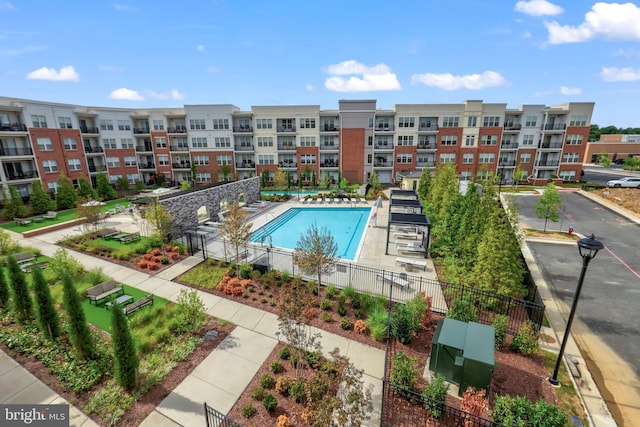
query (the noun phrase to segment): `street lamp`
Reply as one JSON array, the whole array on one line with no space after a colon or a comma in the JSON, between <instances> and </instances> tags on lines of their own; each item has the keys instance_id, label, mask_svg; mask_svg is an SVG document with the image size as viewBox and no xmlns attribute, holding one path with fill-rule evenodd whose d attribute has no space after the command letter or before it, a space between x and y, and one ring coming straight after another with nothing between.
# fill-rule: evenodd
<instances>
[{"instance_id":1,"label":"street lamp","mask_svg":"<svg viewBox=\"0 0 640 427\"><path fill-rule=\"evenodd\" d=\"M557 378L558 372L569 335L584 279L588 264L597 254L599 250L603 249L605 245L600 241L595 239L595 237L592 233L589 237L583 238L577 242L580 255L583 259L582 267L576 291L572 305L563 339L553 374L548 380L555 387L560 387L560 382Z\"/></svg>"}]
</instances>

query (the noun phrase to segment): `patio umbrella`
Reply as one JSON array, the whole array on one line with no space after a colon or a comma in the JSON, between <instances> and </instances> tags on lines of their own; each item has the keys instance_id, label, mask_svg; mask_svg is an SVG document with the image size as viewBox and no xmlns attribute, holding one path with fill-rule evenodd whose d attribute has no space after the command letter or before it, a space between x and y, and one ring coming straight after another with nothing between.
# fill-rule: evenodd
<instances>
[{"instance_id":1,"label":"patio umbrella","mask_svg":"<svg viewBox=\"0 0 640 427\"><path fill-rule=\"evenodd\" d=\"M379 196L376 200L373 205L376 209L373 216L375 221L374 226L377 226L377 217L378 209L382 207L383 205L381 196Z\"/></svg>"}]
</instances>

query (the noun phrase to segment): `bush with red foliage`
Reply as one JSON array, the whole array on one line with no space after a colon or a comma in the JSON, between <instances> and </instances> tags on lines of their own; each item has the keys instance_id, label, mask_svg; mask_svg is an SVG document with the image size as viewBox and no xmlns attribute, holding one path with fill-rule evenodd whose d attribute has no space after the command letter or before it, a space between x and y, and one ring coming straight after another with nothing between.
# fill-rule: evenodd
<instances>
[{"instance_id":1,"label":"bush with red foliage","mask_svg":"<svg viewBox=\"0 0 640 427\"><path fill-rule=\"evenodd\" d=\"M158 267L158 263L151 261L152 262L148 262L148 268L151 270L156 270Z\"/></svg>"},{"instance_id":2,"label":"bush with red foliage","mask_svg":"<svg viewBox=\"0 0 640 427\"><path fill-rule=\"evenodd\" d=\"M138 267L144 269L148 267L148 261L143 259L138 262Z\"/></svg>"},{"instance_id":3,"label":"bush with red foliage","mask_svg":"<svg viewBox=\"0 0 640 427\"><path fill-rule=\"evenodd\" d=\"M165 248L165 252L172 252L174 247L170 245L166 245Z\"/></svg>"},{"instance_id":4,"label":"bush with red foliage","mask_svg":"<svg viewBox=\"0 0 640 427\"><path fill-rule=\"evenodd\" d=\"M162 254L162 250L158 248L157 249L153 249L151 252L152 255L155 256L160 256Z\"/></svg>"},{"instance_id":5,"label":"bush with red foliage","mask_svg":"<svg viewBox=\"0 0 640 427\"><path fill-rule=\"evenodd\" d=\"M171 260L175 260L179 259L179 254L175 252L172 252L169 256L169 257Z\"/></svg>"},{"instance_id":6,"label":"bush with red foliage","mask_svg":"<svg viewBox=\"0 0 640 427\"><path fill-rule=\"evenodd\" d=\"M488 400L485 395L486 393L485 389L477 390L473 387L468 387L462 396L461 409L466 412L481 417L487 417L487 410L489 405ZM473 420L465 420L465 427L475 425Z\"/></svg>"},{"instance_id":7,"label":"bush with red foliage","mask_svg":"<svg viewBox=\"0 0 640 427\"><path fill-rule=\"evenodd\" d=\"M355 321L354 326L353 328L356 333L362 334L366 334L368 331L368 327L365 321L361 319L359 319Z\"/></svg>"},{"instance_id":8,"label":"bush with red foliage","mask_svg":"<svg viewBox=\"0 0 640 427\"><path fill-rule=\"evenodd\" d=\"M153 260L153 255L149 253L146 253L142 256L144 260L149 261Z\"/></svg>"}]
</instances>

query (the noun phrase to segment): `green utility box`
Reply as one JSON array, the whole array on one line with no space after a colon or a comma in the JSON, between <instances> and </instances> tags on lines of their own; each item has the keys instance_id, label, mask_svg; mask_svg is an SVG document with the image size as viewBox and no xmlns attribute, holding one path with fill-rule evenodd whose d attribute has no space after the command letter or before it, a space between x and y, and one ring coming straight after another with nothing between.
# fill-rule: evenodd
<instances>
[{"instance_id":1,"label":"green utility box","mask_svg":"<svg viewBox=\"0 0 640 427\"><path fill-rule=\"evenodd\" d=\"M460 386L459 396L463 394L469 386L479 389L485 389L488 395L493 370L495 365L494 360L494 346L495 334L494 327L473 322L467 323L447 318L439 322L432 343L430 356L429 369L435 373L442 375L449 381Z\"/></svg>"}]
</instances>

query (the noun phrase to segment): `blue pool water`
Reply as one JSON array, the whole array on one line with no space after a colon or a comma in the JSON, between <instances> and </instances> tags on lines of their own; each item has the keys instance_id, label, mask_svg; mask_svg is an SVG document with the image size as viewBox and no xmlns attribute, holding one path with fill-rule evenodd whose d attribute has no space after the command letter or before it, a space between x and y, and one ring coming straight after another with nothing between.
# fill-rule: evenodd
<instances>
[{"instance_id":1,"label":"blue pool water","mask_svg":"<svg viewBox=\"0 0 640 427\"><path fill-rule=\"evenodd\" d=\"M270 243L276 246L294 250L301 235L306 232L311 224L315 223L316 227L321 231L324 226L331 233L338 247L337 256L344 259L354 260L356 255L371 213L371 207L361 208L352 207L336 208L291 208L251 234L250 241L257 242ZM271 237L271 241L265 238L266 234Z\"/></svg>"}]
</instances>

